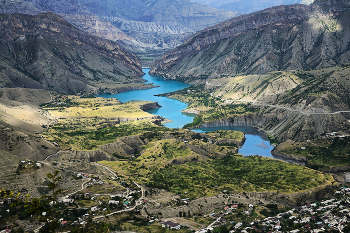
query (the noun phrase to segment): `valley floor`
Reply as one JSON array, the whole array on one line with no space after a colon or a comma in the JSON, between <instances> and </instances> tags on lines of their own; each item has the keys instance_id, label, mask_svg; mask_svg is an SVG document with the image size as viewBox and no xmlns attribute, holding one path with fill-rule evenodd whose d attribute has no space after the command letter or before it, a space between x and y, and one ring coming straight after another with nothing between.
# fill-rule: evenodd
<instances>
[{"instance_id":1,"label":"valley floor","mask_svg":"<svg viewBox=\"0 0 350 233\"><path fill-rule=\"evenodd\" d=\"M122 103L115 99L54 95L42 92L43 97L31 97L25 101L4 96L1 100L2 112L10 116L16 116L16 121L36 126L27 128L4 119L0 126L2 140L0 144L3 167L0 178L2 185L1 225L15 231L21 229L47 231L51 226L63 230L80 231L84 229L109 229L142 232L163 232L162 222L171 221L182 226L180 232L199 231L204 228L222 232L230 230L254 232L281 229L322 229L331 230L341 228L347 229L346 211L348 207L347 188L334 192L339 186L339 182L346 183L345 177L322 172L339 171L340 164L348 165L348 109L330 86L327 90L319 93L316 77L318 70L302 73L274 73L263 76L246 78L252 83L241 83L234 78L218 79L167 95L190 104L188 108L199 113L193 122L184 128L212 126L241 125L255 126L266 130L271 141L277 144L276 152L303 160L307 166L299 165L256 156L244 157L237 154L237 150L244 142L244 134L236 131L219 131L207 133L198 133L185 129L172 129L161 126L163 119L141 110L160 107L155 103L144 101ZM348 71L348 66L326 71L323 82L329 82L340 73ZM275 84L292 78L296 85L277 88ZM339 216L323 218L336 210L343 210ZM56 170L61 178L56 181L51 176ZM332 200L331 207L319 200ZM341 74L337 84L344 82L343 88L347 89ZM62 190L55 194L52 183ZM269 95L272 90L279 91L275 96ZM320 108L327 98L330 104ZM25 204L25 194L31 195ZM20 114L29 111L32 115ZM349 169L344 166L342 171Z\"/></svg>"}]
</instances>

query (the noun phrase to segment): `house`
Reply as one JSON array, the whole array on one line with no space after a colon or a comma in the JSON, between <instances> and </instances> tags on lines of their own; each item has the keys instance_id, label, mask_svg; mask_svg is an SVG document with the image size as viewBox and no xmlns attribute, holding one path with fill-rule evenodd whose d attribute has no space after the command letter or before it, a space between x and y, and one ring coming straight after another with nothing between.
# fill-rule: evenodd
<instances>
[{"instance_id":1,"label":"house","mask_svg":"<svg viewBox=\"0 0 350 233\"><path fill-rule=\"evenodd\" d=\"M67 204L69 203L73 203L74 201L74 200L69 198L63 197L64 198L60 198L59 201L60 202Z\"/></svg>"},{"instance_id":2,"label":"house","mask_svg":"<svg viewBox=\"0 0 350 233\"><path fill-rule=\"evenodd\" d=\"M220 217L218 220L220 223L225 224L226 224L227 220L224 218Z\"/></svg>"},{"instance_id":3,"label":"house","mask_svg":"<svg viewBox=\"0 0 350 233\"><path fill-rule=\"evenodd\" d=\"M110 201L109 199L108 204L119 204L119 201L111 200Z\"/></svg>"},{"instance_id":4,"label":"house","mask_svg":"<svg viewBox=\"0 0 350 233\"><path fill-rule=\"evenodd\" d=\"M163 223L162 222L162 227L171 229L172 230L179 230L181 227L181 225L177 223L174 223L170 221L168 221Z\"/></svg>"},{"instance_id":5,"label":"house","mask_svg":"<svg viewBox=\"0 0 350 233\"><path fill-rule=\"evenodd\" d=\"M228 210L229 208L229 206L227 206L223 208L225 209L223 210Z\"/></svg>"},{"instance_id":6,"label":"house","mask_svg":"<svg viewBox=\"0 0 350 233\"><path fill-rule=\"evenodd\" d=\"M344 173L346 180L347 183L350 183L350 173Z\"/></svg>"},{"instance_id":7,"label":"house","mask_svg":"<svg viewBox=\"0 0 350 233\"><path fill-rule=\"evenodd\" d=\"M65 226L68 222L66 221L62 221L61 224L61 226Z\"/></svg>"}]
</instances>

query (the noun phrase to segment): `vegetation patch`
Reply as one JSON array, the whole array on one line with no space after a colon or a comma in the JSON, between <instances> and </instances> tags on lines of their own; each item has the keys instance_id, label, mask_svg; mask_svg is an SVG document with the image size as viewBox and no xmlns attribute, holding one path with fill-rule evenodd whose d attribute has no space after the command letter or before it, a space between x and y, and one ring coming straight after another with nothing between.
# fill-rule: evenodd
<instances>
[{"instance_id":1,"label":"vegetation patch","mask_svg":"<svg viewBox=\"0 0 350 233\"><path fill-rule=\"evenodd\" d=\"M207 190L214 189L214 185L218 187L218 191L224 189L235 192L252 191L275 191L288 193L311 189L323 184L333 181L333 179L330 175L326 175L319 172L305 167L257 156L252 157L228 156L223 158L200 163L193 162L182 165L170 165L150 175L150 182L147 184L152 187L161 188L180 194L187 192L190 197L195 198L206 195Z\"/></svg>"},{"instance_id":2,"label":"vegetation patch","mask_svg":"<svg viewBox=\"0 0 350 233\"><path fill-rule=\"evenodd\" d=\"M114 161L102 161L101 164L108 165L117 172L145 184L150 187L162 189L178 194L182 197L196 198L215 195L225 190L232 192L262 192L266 191L288 193L297 192L314 188L326 184L330 184L333 180L332 176L302 166L257 156L245 157L240 156L208 157L204 158L187 149L180 143L176 143L168 141L156 142L143 152L141 156L134 160ZM186 162L180 163L173 163L175 158L179 160L183 159Z\"/></svg>"},{"instance_id":3,"label":"vegetation patch","mask_svg":"<svg viewBox=\"0 0 350 233\"><path fill-rule=\"evenodd\" d=\"M119 137L129 136L139 134L143 132L150 131L156 132L161 129L150 120L154 116L140 109L140 106L151 102L143 101L132 101L123 104L116 99L94 98L83 98L75 96L61 96L56 98L53 102L41 105L41 108L46 111L54 119L53 123L44 134L46 139L57 143L63 148L67 149L72 148L76 150L90 150L95 149L99 146L113 142ZM120 119L130 121L120 123ZM149 120L135 120L140 119L149 118Z\"/></svg>"},{"instance_id":4,"label":"vegetation patch","mask_svg":"<svg viewBox=\"0 0 350 233\"><path fill-rule=\"evenodd\" d=\"M327 138L321 137L308 142L300 143L288 142L281 144L278 150L284 153L303 157L307 159L306 166L319 170L328 170L334 167L343 166L350 166L350 137L348 136L346 137L335 137Z\"/></svg>"}]
</instances>

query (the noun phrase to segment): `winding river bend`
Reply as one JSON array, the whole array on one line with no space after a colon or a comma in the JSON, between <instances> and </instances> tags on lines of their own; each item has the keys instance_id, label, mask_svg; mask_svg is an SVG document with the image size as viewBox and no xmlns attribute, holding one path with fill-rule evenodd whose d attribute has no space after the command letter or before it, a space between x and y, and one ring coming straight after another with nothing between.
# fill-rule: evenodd
<instances>
[{"instance_id":1,"label":"winding river bend","mask_svg":"<svg viewBox=\"0 0 350 233\"><path fill-rule=\"evenodd\" d=\"M123 103L129 101L133 100L152 101L157 102L163 107L156 109L152 109L148 111L149 113L163 117L173 121L164 125L167 127L172 128L182 128L185 124L193 122L194 114L185 114L180 112L185 109L186 109L188 105L184 103L177 100L171 99L164 97L159 97L155 95L171 92L183 89L189 87L190 85L185 83L171 80L166 80L160 77L151 75L148 73L150 69L143 69L143 72L146 73L143 77L143 79L147 80L147 83L152 83L160 87L142 90L136 90L112 95L108 94L98 95L106 98L116 98Z\"/></svg>"},{"instance_id":2,"label":"winding river bend","mask_svg":"<svg viewBox=\"0 0 350 233\"><path fill-rule=\"evenodd\" d=\"M163 117L173 121L164 125L167 127L172 128L182 128L185 124L193 122L194 114L185 114L180 111L186 109L188 105L180 101L163 97L154 96L156 95L171 92L183 89L191 85L182 82L170 80L166 80L160 77L151 75L148 73L150 69L142 69L146 74L142 77L149 82L160 87L143 90L138 90L116 94L104 94L99 96L109 98L117 98L119 101L124 102L135 100L145 100L157 102L163 107L156 109L148 110L149 113ZM271 153L273 147L268 140L264 133L252 127L217 127L215 128L205 128L195 129L196 132L205 132L219 130L234 130L241 131L245 133L246 140L243 146L239 149L239 153L245 156L256 155L279 159L283 159L273 156Z\"/></svg>"}]
</instances>

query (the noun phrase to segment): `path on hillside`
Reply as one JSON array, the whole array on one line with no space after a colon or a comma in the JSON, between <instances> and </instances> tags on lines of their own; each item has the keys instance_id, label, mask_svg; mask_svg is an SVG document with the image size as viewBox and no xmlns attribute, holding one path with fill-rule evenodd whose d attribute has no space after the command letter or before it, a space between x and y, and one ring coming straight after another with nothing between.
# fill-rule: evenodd
<instances>
[{"instance_id":1,"label":"path on hillside","mask_svg":"<svg viewBox=\"0 0 350 233\"><path fill-rule=\"evenodd\" d=\"M304 112L304 111L291 108L287 107L280 106L278 105L266 104L253 101L235 100L236 101L250 103L253 105L258 106L266 107L270 107L287 110L289 111L296 112L300 113L304 115L328 115L335 114L346 113L350 113L350 111L344 111L346 110L331 112L311 112Z\"/></svg>"},{"instance_id":2,"label":"path on hillside","mask_svg":"<svg viewBox=\"0 0 350 233\"><path fill-rule=\"evenodd\" d=\"M137 207L141 205L142 203L142 201L144 197L144 190L142 186L138 184L134 181L133 182L137 187L141 188L141 192L142 194L140 198L136 201L135 202L135 206L134 206L130 208L117 211L113 212L109 214L98 216L95 217L91 220L98 220L98 219L113 215L119 213L127 212L132 211Z\"/></svg>"}]
</instances>

